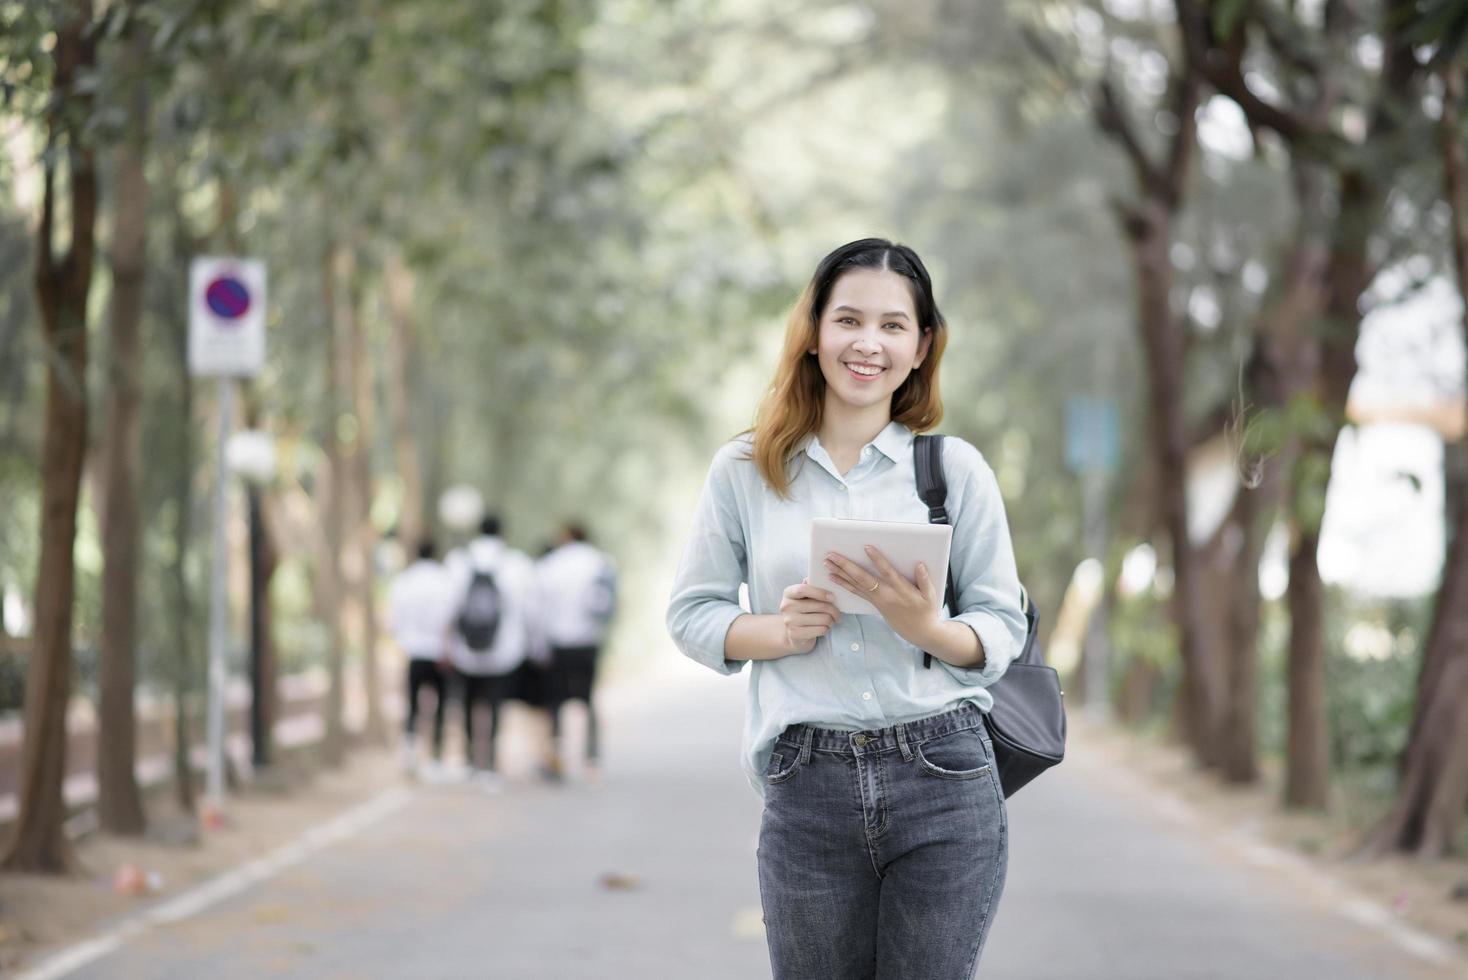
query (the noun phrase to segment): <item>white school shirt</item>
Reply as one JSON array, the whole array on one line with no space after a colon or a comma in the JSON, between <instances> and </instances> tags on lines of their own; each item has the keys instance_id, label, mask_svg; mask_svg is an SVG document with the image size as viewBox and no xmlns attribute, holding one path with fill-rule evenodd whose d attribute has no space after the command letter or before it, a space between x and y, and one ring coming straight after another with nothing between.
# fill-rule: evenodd
<instances>
[{"instance_id":1,"label":"white school shirt","mask_svg":"<svg viewBox=\"0 0 1468 980\"><path fill-rule=\"evenodd\" d=\"M610 557L589 543L573 540L553 550L538 562L536 568L545 640L553 647L596 647L601 645L607 633L614 594L608 583L614 580L615 567Z\"/></svg>"},{"instance_id":2,"label":"white school shirt","mask_svg":"<svg viewBox=\"0 0 1468 980\"><path fill-rule=\"evenodd\" d=\"M779 499L764 481L750 455L748 435L723 446L712 463L675 580L667 616L668 631L684 655L723 674L736 673L751 665L743 743L743 767L754 788L763 794L763 775L776 737L789 725L800 723L847 731L874 730L943 713L969 701L986 713L994 703L987 687L1000 677L1021 648L1027 631L1011 540L995 475L975 446L951 436L943 440L943 465L948 487L947 512L954 529L950 556L960 620L975 631L986 654L983 668L963 669L934 658L930 669L924 668L922 652L898 636L879 615L844 614L811 652L765 661L731 661L724 658L724 638L732 622L744 613L739 604L739 585L747 583L752 614L777 614L784 590L809 575L810 521L819 517L927 523L927 509L917 494L911 429L894 421L860 452L858 462L843 476L815 435L806 438L791 460L790 500Z\"/></svg>"},{"instance_id":3,"label":"white school shirt","mask_svg":"<svg viewBox=\"0 0 1468 980\"><path fill-rule=\"evenodd\" d=\"M449 631L456 612L456 602L450 575L443 565L434 560L418 559L402 571L391 583L388 598L389 624L397 644L410 659L436 659L449 650Z\"/></svg>"}]
</instances>

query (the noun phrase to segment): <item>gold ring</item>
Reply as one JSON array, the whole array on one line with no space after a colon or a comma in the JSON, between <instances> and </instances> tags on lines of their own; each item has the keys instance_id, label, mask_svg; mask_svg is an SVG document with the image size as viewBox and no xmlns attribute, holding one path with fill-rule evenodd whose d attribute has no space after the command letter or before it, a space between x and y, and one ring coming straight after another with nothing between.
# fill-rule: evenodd
<instances>
[{"instance_id":1,"label":"gold ring","mask_svg":"<svg viewBox=\"0 0 1468 980\"><path fill-rule=\"evenodd\" d=\"M880 586L880 581L876 581L872 587L869 591L869 593L873 593L877 591Z\"/></svg>"}]
</instances>

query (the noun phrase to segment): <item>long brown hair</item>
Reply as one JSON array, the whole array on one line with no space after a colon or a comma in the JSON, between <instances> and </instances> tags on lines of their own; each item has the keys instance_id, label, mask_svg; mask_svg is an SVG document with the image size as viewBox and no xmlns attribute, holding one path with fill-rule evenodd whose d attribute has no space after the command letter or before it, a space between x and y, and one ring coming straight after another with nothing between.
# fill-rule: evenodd
<instances>
[{"instance_id":1,"label":"long brown hair","mask_svg":"<svg viewBox=\"0 0 1468 980\"><path fill-rule=\"evenodd\" d=\"M859 267L892 271L909 279L920 331L931 336L928 354L892 396L891 417L919 433L937 425L943 415L938 383L938 367L946 342L946 323L934 300L930 277L920 258L910 247L871 237L843 245L824 257L789 315L783 347L775 377L759 406L753 428L752 458L769 487L782 499L788 499L791 475L787 469L798 443L821 426L826 384L816 356L809 353L817 344L819 320L836 281L846 272Z\"/></svg>"}]
</instances>

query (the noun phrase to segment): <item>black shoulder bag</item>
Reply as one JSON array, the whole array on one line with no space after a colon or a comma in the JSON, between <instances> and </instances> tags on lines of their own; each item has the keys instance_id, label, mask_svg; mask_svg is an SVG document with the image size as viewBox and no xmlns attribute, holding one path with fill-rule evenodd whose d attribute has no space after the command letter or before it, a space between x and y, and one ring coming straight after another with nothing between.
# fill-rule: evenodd
<instances>
[{"instance_id":1,"label":"black shoulder bag","mask_svg":"<svg viewBox=\"0 0 1468 980\"><path fill-rule=\"evenodd\" d=\"M1023 650L1008 666L1005 673L988 688L994 700L993 709L983 717L992 743L1004 796L1010 797L1039 774L1063 760L1066 731L1063 693L1057 671L1045 664L1037 637L1038 611L1022 587L1020 600L1027 620L1027 634ZM942 436L918 435L914 441L914 461L919 495L928 508L930 524L950 524L946 508L947 487L942 465ZM951 566L948 572L945 599L950 616L958 616ZM931 654L923 653L924 668L932 667Z\"/></svg>"}]
</instances>

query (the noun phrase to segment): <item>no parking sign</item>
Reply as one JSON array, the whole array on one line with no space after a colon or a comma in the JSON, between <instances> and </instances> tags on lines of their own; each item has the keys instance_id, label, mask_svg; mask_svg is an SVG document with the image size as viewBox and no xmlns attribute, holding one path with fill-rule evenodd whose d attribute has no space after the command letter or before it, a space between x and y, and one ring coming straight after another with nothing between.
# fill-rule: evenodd
<instances>
[{"instance_id":1,"label":"no parking sign","mask_svg":"<svg viewBox=\"0 0 1468 980\"><path fill-rule=\"evenodd\" d=\"M189 366L195 376L252 377L262 369L265 355L265 329L266 271L261 260L220 257L202 257L192 260L190 272Z\"/></svg>"}]
</instances>

